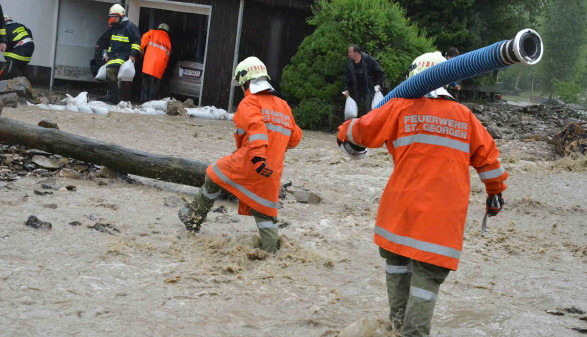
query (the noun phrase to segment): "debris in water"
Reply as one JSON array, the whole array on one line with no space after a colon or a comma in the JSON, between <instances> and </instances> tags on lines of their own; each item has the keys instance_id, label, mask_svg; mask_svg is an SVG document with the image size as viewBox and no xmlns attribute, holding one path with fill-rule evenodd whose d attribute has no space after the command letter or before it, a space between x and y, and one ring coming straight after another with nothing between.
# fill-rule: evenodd
<instances>
[{"instance_id":1,"label":"debris in water","mask_svg":"<svg viewBox=\"0 0 587 337\"><path fill-rule=\"evenodd\" d=\"M26 226L30 226L34 228L41 229L50 229L52 228L52 224L48 222L44 222L39 219L35 216L31 214L25 223Z\"/></svg>"}]
</instances>

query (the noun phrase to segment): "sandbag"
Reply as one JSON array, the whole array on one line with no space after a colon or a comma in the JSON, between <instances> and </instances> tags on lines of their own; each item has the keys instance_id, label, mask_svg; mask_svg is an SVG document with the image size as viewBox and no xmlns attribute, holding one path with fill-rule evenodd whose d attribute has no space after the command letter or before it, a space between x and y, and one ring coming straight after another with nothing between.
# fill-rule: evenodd
<instances>
[{"instance_id":1,"label":"sandbag","mask_svg":"<svg viewBox=\"0 0 587 337\"><path fill-rule=\"evenodd\" d=\"M129 59L126 62L121 65L118 74L118 79L122 81L131 81L134 79L135 73L134 62Z\"/></svg>"},{"instance_id":2,"label":"sandbag","mask_svg":"<svg viewBox=\"0 0 587 337\"><path fill-rule=\"evenodd\" d=\"M349 94L346 100L344 113L345 115L345 120L351 119L352 118L356 118L358 114L358 107L354 99L352 99Z\"/></svg>"},{"instance_id":3,"label":"sandbag","mask_svg":"<svg viewBox=\"0 0 587 337\"><path fill-rule=\"evenodd\" d=\"M372 101L371 108L372 109L374 109L380 102L383 98L383 96L381 92L380 91L378 86L375 86L375 93Z\"/></svg>"},{"instance_id":4,"label":"sandbag","mask_svg":"<svg viewBox=\"0 0 587 337\"><path fill-rule=\"evenodd\" d=\"M101 82L105 82L107 81L106 76L106 64L104 64L104 65L100 67L95 78L95 80Z\"/></svg>"}]
</instances>

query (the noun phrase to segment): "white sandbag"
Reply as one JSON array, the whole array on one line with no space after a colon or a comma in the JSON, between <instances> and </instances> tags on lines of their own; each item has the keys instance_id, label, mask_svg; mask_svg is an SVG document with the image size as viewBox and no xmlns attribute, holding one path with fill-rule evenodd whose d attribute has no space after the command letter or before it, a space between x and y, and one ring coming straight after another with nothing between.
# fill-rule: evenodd
<instances>
[{"instance_id":1,"label":"white sandbag","mask_svg":"<svg viewBox=\"0 0 587 337\"><path fill-rule=\"evenodd\" d=\"M195 117L204 119L219 120L232 120L233 114L229 114L226 110L214 107L206 106L207 107L191 108L187 108L185 109L188 115Z\"/></svg>"},{"instance_id":2,"label":"white sandbag","mask_svg":"<svg viewBox=\"0 0 587 337\"><path fill-rule=\"evenodd\" d=\"M73 104L67 104L65 110L69 111L78 112L79 112L79 110L77 106Z\"/></svg>"},{"instance_id":3,"label":"white sandbag","mask_svg":"<svg viewBox=\"0 0 587 337\"><path fill-rule=\"evenodd\" d=\"M164 100L152 100L154 101L149 101L142 104L141 107L146 110L147 109L152 109L166 111L168 105L168 101Z\"/></svg>"},{"instance_id":4,"label":"white sandbag","mask_svg":"<svg viewBox=\"0 0 587 337\"><path fill-rule=\"evenodd\" d=\"M378 86L375 86L375 93L372 101L371 108L372 109L374 109L381 101L384 98L381 92L380 91Z\"/></svg>"},{"instance_id":5,"label":"white sandbag","mask_svg":"<svg viewBox=\"0 0 587 337\"><path fill-rule=\"evenodd\" d=\"M84 92L86 91L79 93L74 99L76 106L85 105L88 103L88 92Z\"/></svg>"},{"instance_id":6,"label":"white sandbag","mask_svg":"<svg viewBox=\"0 0 587 337\"><path fill-rule=\"evenodd\" d=\"M82 106L78 106L78 111L81 112L91 114L95 113L94 112L90 106L86 105L80 105Z\"/></svg>"},{"instance_id":7,"label":"white sandbag","mask_svg":"<svg viewBox=\"0 0 587 337\"><path fill-rule=\"evenodd\" d=\"M345 112L345 120L351 119L352 118L356 118L358 114L358 107L355 101L349 95L346 100L344 114Z\"/></svg>"},{"instance_id":8,"label":"white sandbag","mask_svg":"<svg viewBox=\"0 0 587 337\"><path fill-rule=\"evenodd\" d=\"M129 59L124 63L121 65L118 74L118 79L122 81L132 81L135 75L135 73L134 62Z\"/></svg>"},{"instance_id":9,"label":"white sandbag","mask_svg":"<svg viewBox=\"0 0 587 337\"><path fill-rule=\"evenodd\" d=\"M58 105L50 104L46 107L48 107L48 109L52 110L56 110L61 111L65 110L66 107L62 105Z\"/></svg>"},{"instance_id":10,"label":"white sandbag","mask_svg":"<svg viewBox=\"0 0 587 337\"><path fill-rule=\"evenodd\" d=\"M96 81L105 82L107 81L106 76L106 64L104 64L104 65L100 67L95 78Z\"/></svg>"}]
</instances>

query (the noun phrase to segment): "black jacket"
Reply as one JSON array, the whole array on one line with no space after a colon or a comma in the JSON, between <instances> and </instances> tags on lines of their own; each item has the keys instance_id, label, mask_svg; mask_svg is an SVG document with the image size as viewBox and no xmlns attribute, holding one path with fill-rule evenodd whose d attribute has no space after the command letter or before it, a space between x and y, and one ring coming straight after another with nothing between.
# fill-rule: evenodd
<instances>
[{"instance_id":1,"label":"black jacket","mask_svg":"<svg viewBox=\"0 0 587 337\"><path fill-rule=\"evenodd\" d=\"M378 85L382 86L384 79L384 74L377 60L365 52L361 52L361 61L360 63L365 71L368 75L367 88L363 88L362 92L369 92L372 97L374 94L374 86ZM354 62L352 59L348 59L344 74L344 90L349 90L350 95L355 99L359 90L357 78L356 78Z\"/></svg>"},{"instance_id":2,"label":"black jacket","mask_svg":"<svg viewBox=\"0 0 587 337\"><path fill-rule=\"evenodd\" d=\"M4 16L1 4L0 5L0 43L7 43L6 33L5 26Z\"/></svg>"},{"instance_id":3,"label":"black jacket","mask_svg":"<svg viewBox=\"0 0 587 337\"><path fill-rule=\"evenodd\" d=\"M34 49L33 35L30 29L22 24L10 21L5 25L7 42L7 48L4 54L6 59L10 59L16 62L23 62L27 63L30 62Z\"/></svg>"},{"instance_id":4,"label":"black jacket","mask_svg":"<svg viewBox=\"0 0 587 337\"><path fill-rule=\"evenodd\" d=\"M110 46L108 52L109 61L107 63L107 67L119 67L131 56L138 58L140 54L141 37L137 26L128 20L125 16L118 24L114 24L111 28Z\"/></svg>"}]
</instances>

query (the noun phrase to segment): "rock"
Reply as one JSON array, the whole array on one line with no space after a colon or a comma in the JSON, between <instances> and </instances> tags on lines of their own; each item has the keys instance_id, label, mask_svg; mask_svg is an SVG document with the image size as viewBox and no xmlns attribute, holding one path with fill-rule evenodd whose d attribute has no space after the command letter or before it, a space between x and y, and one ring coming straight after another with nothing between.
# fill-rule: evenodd
<instances>
[{"instance_id":1,"label":"rock","mask_svg":"<svg viewBox=\"0 0 587 337\"><path fill-rule=\"evenodd\" d=\"M50 169L57 169L61 167L61 165L53 160L43 156L38 155L34 155L32 159L32 162L37 165L43 168Z\"/></svg>"},{"instance_id":2,"label":"rock","mask_svg":"<svg viewBox=\"0 0 587 337\"><path fill-rule=\"evenodd\" d=\"M490 135L495 139L502 139L503 137L503 135L500 130L497 126L495 122L488 122L490 123L486 123L485 127Z\"/></svg>"},{"instance_id":3,"label":"rock","mask_svg":"<svg viewBox=\"0 0 587 337\"><path fill-rule=\"evenodd\" d=\"M0 115L1 115L4 105L1 101L0 104Z\"/></svg>"},{"instance_id":4,"label":"rock","mask_svg":"<svg viewBox=\"0 0 587 337\"><path fill-rule=\"evenodd\" d=\"M74 226L81 226L82 224L81 222L77 221L73 221L69 223L69 225Z\"/></svg>"},{"instance_id":5,"label":"rock","mask_svg":"<svg viewBox=\"0 0 587 337\"><path fill-rule=\"evenodd\" d=\"M81 179L82 177L80 173L74 170L67 168L62 168L59 173L59 177L64 177L74 179Z\"/></svg>"},{"instance_id":6,"label":"rock","mask_svg":"<svg viewBox=\"0 0 587 337\"><path fill-rule=\"evenodd\" d=\"M41 120L38 124L38 126L40 126L44 128L48 128L59 129L59 128L57 123L52 121L53 120Z\"/></svg>"},{"instance_id":7,"label":"rock","mask_svg":"<svg viewBox=\"0 0 587 337\"><path fill-rule=\"evenodd\" d=\"M0 95L0 100L5 107L10 107L14 108L18 106L18 95L15 93L6 93L8 94L4 94Z\"/></svg>"},{"instance_id":8,"label":"rock","mask_svg":"<svg viewBox=\"0 0 587 337\"><path fill-rule=\"evenodd\" d=\"M300 203L302 203L317 204L321 202L322 198L318 195L312 192L303 190L295 190L293 194L296 201Z\"/></svg>"},{"instance_id":9,"label":"rock","mask_svg":"<svg viewBox=\"0 0 587 337\"><path fill-rule=\"evenodd\" d=\"M110 181L107 179L101 178L97 178L96 177L95 182L96 180L99 186L103 186L110 185Z\"/></svg>"},{"instance_id":10,"label":"rock","mask_svg":"<svg viewBox=\"0 0 587 337\"><path fill-rule=\"evenodd\" d=\"M26 77L18 77L13 79L2 81L0 81L0 93L16 93L18 96L36 101L36 95L30 83Z\"/></svg>"},{"instance_id":11,"label":"rock","mask_svg":"<svg viewBox=\"0 0 587 337\"><path fill-rule=\"evenodd\" d=\"M92 228L98 231L112 235L114 235L114 232L120 232L115 226L107 223L96 223L93 225L88 226L88 228Z\"/></svg>"},{"instance_id":12,"label":"rock","mask_svg":"<svg viewBox=\"0 0 587 337\"><path fill-rule=\"evenodd\" d=\"M47 204L43 205L43 207L53 209L57 209L58 207L58 205L56 204Z\"/></svg>"},{"instance_id":13,"label":"rock","mask_svg":"<svg viewBox=\"0 0 587 337\"><path fill-rule=\"evenodd\" d=\"M119 177L119 173L105 166L102 166L100 170L98 175L103 178L114 179Z\"/></svg>"},{"instance_id":14,"label":"rock","mask_svg":"<svg viewBox=\"0 0 587 337\"><path fill-rule=\"evenodd\" d=\"M186 108L195 108L196 106L194 102L191 98L186 99L183 103L183 106Z\"/></svg>"},{"instance_id":15,"label":"rock","mask_svg":"<svg viewBox=\"0 0 587 337\"><path fill-rule=\"evenodd\" d=\"M66 187L65 185L66 190L71 191L76 191L77 187L74 185L67 185Z\"/></svg>"},{"instance_id":16,"label":"rock","mask_svg":"<svg viewBox=\"0 0 587 337\"><path fill-rule=\"evenodd\" d=\"M47 191L33 190L34 194L43 196L45 195L49 195L53 194L53 192Z\"/></svg>"},{"instance_id":17,"label":"rock","mask_svg":"<svg viewBox=\"0 0 587 337\"><path fill-rule=\"evenodd\" d=\"M178 101L169 101L167 105L167 115L171 115L174 116L179 115L183 115L183 116L187 115L187 112L184 107L182 102Z\"/></svg>"},{"instance_id":18,"label":"rock","mask_svg":"<svg viewBox=\"0 0 587 337\"><path fill-rule=\"evenodd\" d=\"M35 216L31 214L25 223L26 226L28 226L39 229L50 229L52 228L52 224L48 222L44 222L39 219Z\"/></svg>"},{"instance_id":19,"label":"rock","mask_svg":"<svg viewBox=\"0 0 587 337\"><path fill-rule=\"evenodd\" d=\"M228 212L225 206L223 205L222 205L217 208L212 210L212 212L221 213L226 213Z\"/></svg>"}]
</instances>

